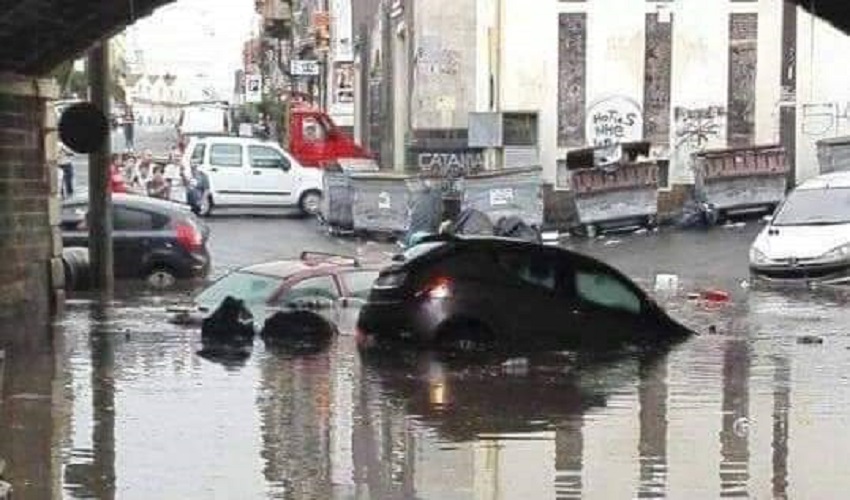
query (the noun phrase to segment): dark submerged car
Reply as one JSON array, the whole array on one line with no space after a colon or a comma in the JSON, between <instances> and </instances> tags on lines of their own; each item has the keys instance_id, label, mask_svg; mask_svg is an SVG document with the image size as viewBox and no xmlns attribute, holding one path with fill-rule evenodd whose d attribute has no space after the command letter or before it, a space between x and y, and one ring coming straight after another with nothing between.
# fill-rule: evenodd
<instances>
[{"instance_id":1,"label":"dark submerged car","mask_svg":"<svg viewBox=\"0 0 850 500\"><path fill-rule=\"evenodd\" d=\"M605 348L628 344L654 344L686 338L691 332L671 318L653 299L619 271L590 257L563 249L514 240L486 237L443 237L428 238L396 258L396 263L382 271L360 313L357 332L359 344L364 348L392 345L467 351L507 349L513 351Z\"/></svg>"},{"instance_id":2,"label":"dark submerged car","mask_svg":"<svg viewBox=\"0 0 850 500\"><path fill-rule=\"evenodd\" d=\"M181 205L143 196L113 193L112 197L114 272L118 279L141 279L158 288L167 288L173 286L177 280L192 280L206 277L211 267L211 259L207 246L210 230ZM87 249L89 244L88 237L88 200L84 198L75 198L63 202L61 214L61 229L63 245L66 249L72 248Z\"/></svg>"}]
</instances>

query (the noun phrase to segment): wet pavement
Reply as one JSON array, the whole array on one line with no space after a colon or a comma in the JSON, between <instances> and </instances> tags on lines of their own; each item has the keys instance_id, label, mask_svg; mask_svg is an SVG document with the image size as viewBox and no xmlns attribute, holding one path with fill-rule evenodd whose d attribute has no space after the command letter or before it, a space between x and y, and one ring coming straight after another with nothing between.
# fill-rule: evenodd
<instances>
[{"instance_id":1,"label":"wet pavement","mask_svg":"<svg viewBox=\"0 0 850 500\"><path fill-rule=\"evenodd\" d=\"M71 300L61 321L51 329L2 327L5 340L0 430L0 457L8 463L5 476L15 487L15 498L282 498L291 499L364 498L504 499L508 498L834 498L850 488L840 452L850 448L850 437L844 430L850 407L850 380L844 369L850 359L848 294L832 291L769 291L746 288L746 250L760 225L689 233L666 232L568 241L564 244L605 259L650 288L657 273L674 273L681 277L681 292L666 303L678 318L703 333L668 352L643 355L624 353L607 360L587 360L570 356L480 364L450 364L427 355L363 360L348 336L339 338L328 351L306 356L268 350L258 339L249 358L203 359L199 331L168 324L163 310L183 295L158 296L122 286L109 305L82 298ZM216 274L263 259L296 256L302 249L381 253L391 246L326 237L312 221L289 217L217 217L210 220ZM716 309L684 298L689 291L716 287L733 292L731 304ZM819 335L823 344L799 344L802 335Z\"/></svg>"}]
</instances>

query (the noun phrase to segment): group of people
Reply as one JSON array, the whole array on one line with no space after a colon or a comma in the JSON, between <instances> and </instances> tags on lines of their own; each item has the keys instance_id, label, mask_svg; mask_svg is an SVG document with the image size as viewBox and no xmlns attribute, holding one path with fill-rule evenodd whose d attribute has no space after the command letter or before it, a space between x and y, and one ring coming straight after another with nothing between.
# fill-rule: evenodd
<instances>
[{"instance_id":1,"label":"group of people","mask_svg":"<svg viewBox=\"0 0 850 500\"><path fill-rule=\"evenodd\" d=\"M206 175L193 165L188 169L180 163L179 152L173 150L165 164L155 162L151 151L145 151L139 158L132 152L113 154L110 169L110 185L112 192L134 193L160 199L186 203L198 214L201 210L201 205L209 189Z\"/></svg>"}]
</instances>

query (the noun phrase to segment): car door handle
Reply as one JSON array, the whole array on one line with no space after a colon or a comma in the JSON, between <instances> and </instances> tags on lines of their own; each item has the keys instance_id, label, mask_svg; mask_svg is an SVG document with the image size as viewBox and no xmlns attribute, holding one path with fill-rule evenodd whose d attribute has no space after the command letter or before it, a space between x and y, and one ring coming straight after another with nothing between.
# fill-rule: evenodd
<instances>
[{"instance_id":1,"label":"car door handle","mask_svg":"<svg viewBox=\"0 0 850 500\"><path fill-rule=\"evenodd\" d=\"M210 171L213 172L218 172L218 168L211 168Z\"/></svg>"},{"instance_id":2,"label":"car door handle","mask_svg":"<svg viewBox=\"0 0 850 500\"><path fill-rule=\"evenodd\" d=\"M253 171L253 175L261 175L263 171L255 170Z\"/></svg>"}]
</instances>

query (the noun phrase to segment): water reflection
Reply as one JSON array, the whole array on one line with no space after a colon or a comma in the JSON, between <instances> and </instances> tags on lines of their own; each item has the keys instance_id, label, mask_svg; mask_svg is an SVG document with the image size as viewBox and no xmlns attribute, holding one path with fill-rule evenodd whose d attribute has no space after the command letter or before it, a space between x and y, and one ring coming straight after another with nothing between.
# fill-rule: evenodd
<instances>
[{"instance_id":1,"label":"water reflection","mask_svg":"<svg viewBox=\"0 0 850 500\"><path fill-rule=\"evenodd\" d=\"M850 402L850 378L844 374L850 343L844 334L850 313L843 298L753 292L737 307L706 313L699 321L732 325L721 334L699 336L665 353L620 353L609 359L557 356L524 360L459 362L426 355L360 357L351 337L341 336L324 349L309 352L269 349L259 340L245 350L218 352L201 343L199 331L168 326L160 304L125 302L103 306L90 302L69 304L69 317L60 327L63 346L45 329L3 338L6 352L0 426L0 458L6 459L18 498L124 498L375 498L500 499L523 498L713 498L724 496L827 498L850 487L840 463L822 458L850 447L844 427ZM824 346L796 344L796 335L822 335Z\"/></svg>"},{"instance_id":2,"label":"water reflection","mask_svg":"<svg viewBox=\"0 0 850 500\"><path fill-rule=\"evenodd\" d=\"M114 499L116 492L115 449L115 354L114 337L117 333L110 328L111 320L111 306L101 301L95 301L91 306L89 343L91 374L92 433L91 440L92 446L91 455L83 461L70 463L66 467L64 473L69 492L76 498L94 498L108 500Z\"/></svg>"}]
</instances>

